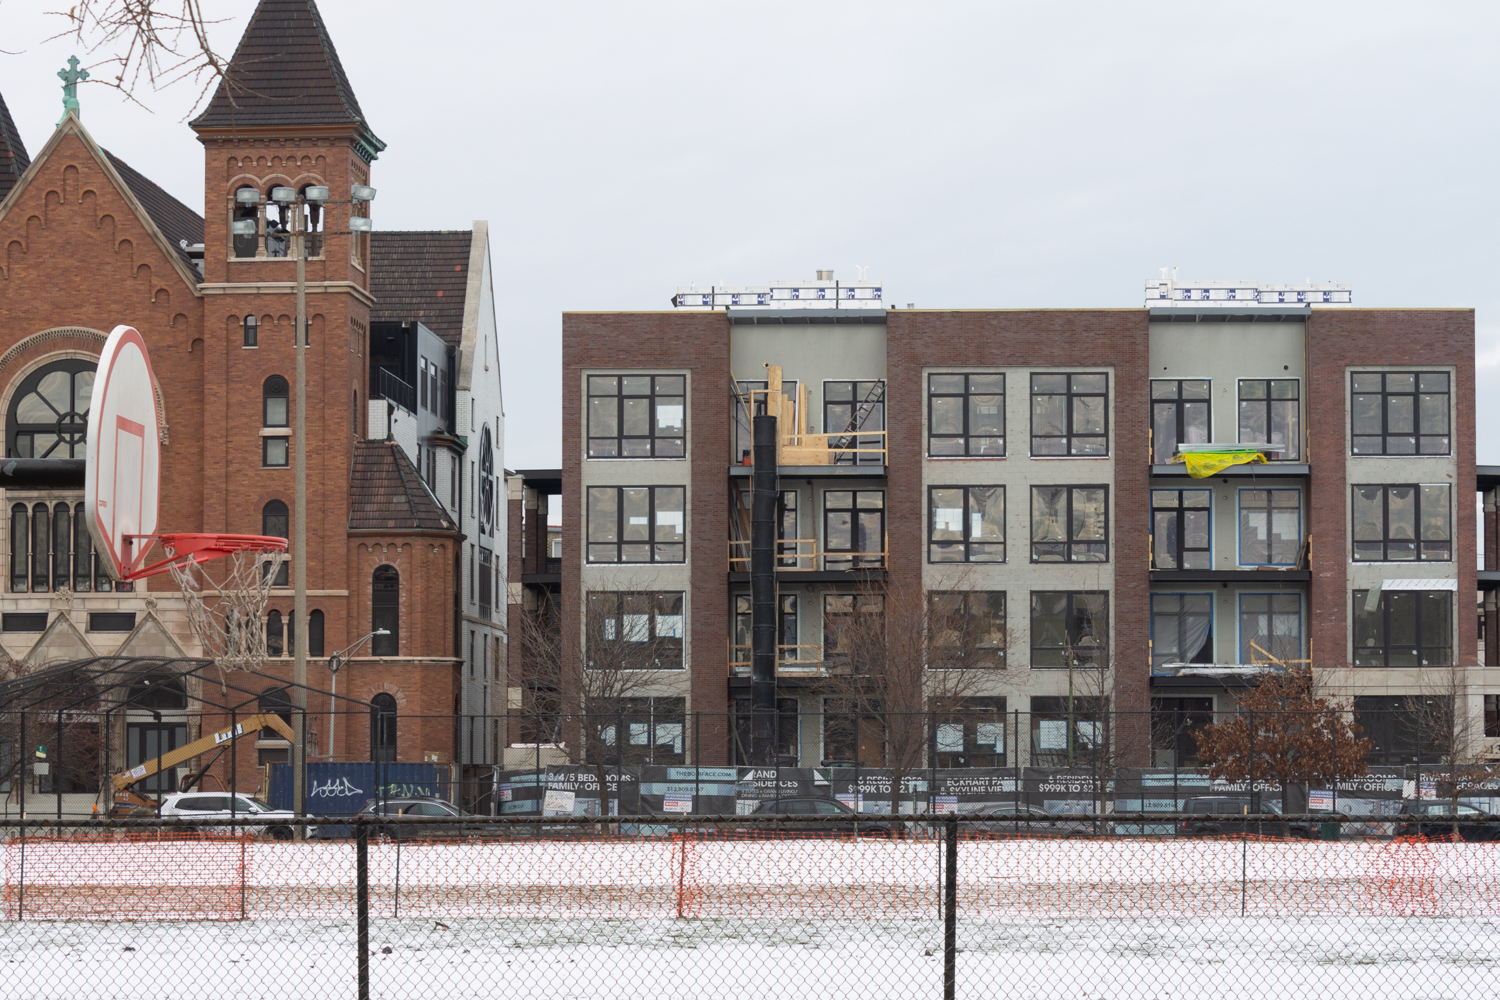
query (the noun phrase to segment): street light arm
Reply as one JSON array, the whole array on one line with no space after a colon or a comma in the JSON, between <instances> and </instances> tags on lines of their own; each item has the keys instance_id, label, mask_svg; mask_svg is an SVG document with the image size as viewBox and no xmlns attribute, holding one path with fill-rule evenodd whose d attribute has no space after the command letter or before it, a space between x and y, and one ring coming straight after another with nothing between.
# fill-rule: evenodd
<instances>
[{"instance_id":1,"label":"street light arm","mask_svg":"<svg viewBox=\"0 0 1500 1000\"><path fill-rule=\"evenodd\" d=\"M390 635L389 630L383 628L372 631L344 649L333 654L330 658L330 669L336 672L339 666L356 650L371 638L378 635Z\"/></svg>"}]
</instances>

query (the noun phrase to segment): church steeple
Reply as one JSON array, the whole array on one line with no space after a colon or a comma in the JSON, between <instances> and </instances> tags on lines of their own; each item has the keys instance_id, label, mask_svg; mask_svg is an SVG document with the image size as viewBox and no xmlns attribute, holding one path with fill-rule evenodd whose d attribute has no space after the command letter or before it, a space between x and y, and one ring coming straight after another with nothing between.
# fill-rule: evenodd
<instances>
[{"instance_id":1,"label":"church steeple","mask_svg":"<svg viewBox=\"0 0 1500 1000\"><path fill-rule=\"evenodd\" d=\"M261 129L294 126L353 126L358 153L369 163L386 146L369 128L314 0L260 0L219 86L205 111L189 124L196 129Z\"/></svg>"},{"instance_id":2,"label":"church steeple","mask_svg":"<svg viewBox=\"0 0 1500 1000\"><path fill-rule=\"evenodd\" d=\"M0 202L2 202L19 180L30 164L30 157L16 129L2 95L0 95Z\"/></svg>"}]
</instances>

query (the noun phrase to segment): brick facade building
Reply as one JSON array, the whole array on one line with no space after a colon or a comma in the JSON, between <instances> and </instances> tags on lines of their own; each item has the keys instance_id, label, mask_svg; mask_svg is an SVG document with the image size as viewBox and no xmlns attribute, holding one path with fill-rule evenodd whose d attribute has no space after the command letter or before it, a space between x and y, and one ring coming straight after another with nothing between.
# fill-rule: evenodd
<instances>
[{"instance_id":1,"label":"brick facade building","mask_svg":"<svg viewBox=\"0 0 1500 1000\"><path fill-rule=\"evenodd\" d=\"M481 718L490 712L489 679L503 661L504 603L492 598L503 572L506 524L495 497L504 455L500 376L487 226L460 232L404 233L354 232L349 219L369 215L374 163L384 145L370 128L313 0L260 0L217 93L191 125L204 152L205 203L200 214L109 154L70 112L32 158L0 100L0 402L11 456L83 457L78 419L104 338L117 323L139 328L150 347L162 427L161 530L288 535L293 500L294 348L296 226L307 233L307 560L309 685L324 692L334 684L327 658L382 626L392 633L355 649L336 679L338 700L310 693L310 759L388 759L488 763L497 735ZM200 648L169 576L121 586L95 571L77 494L6 490L3 650L24 669L95 655L195 656ZM112 759L135 763L146 748L179 745L216 721L199 717L197 692L188 690L178 711L122 719ZM292 591L286 579L273 589L268 674L291 678ZM262 740L258 751L239 752L241 788L255 787L254 767L287 756L284 744ZM324 204L277 202L274 189L328 188ZM329 705L340 711L335 746L328 746ZM277 681L265 680L265 705L278 703Z\"/></svg>"},{"instance_id":2,"label":"brick facade building","mask_svg":"<svg viewBox=\"0 0 1500 1000\"><path fill-rule=\"evenodd\" d=\"M1361 716L1381 764L1413 759L1413 706L1439 688L1457 689L1456 712L1492 744L1500 735L1500 651L1490 642L1480 662L1474 598L1496 573L1476 573L1473 311L1355 309L1348 287L1148 284L1146 308L1107 310L888 310L875 282L838 282L826 271L816 280L744 288L681 288L670 312L564 314L561 625L604 643L675 641L681 652L656 660L625 706L656 762L747 763L752 608L750 584L750 419L779 388L781 434L776 485L777 761L805 766L852 757L876 765L887 751L880 727L840 721L838 630L860 609L917 593L929 636L941 607L976 646L963 654L990 667L965 693L963 710L933 732L937 766L1063 764L1107 731L1123 764L1170 766L1195 759L1190 730L1233 708L1237 693L1274 663L1311 663L1321 686ZM1202 479L1188 477L1177 446L1261 444L1268 462L1232 465ZM698 727L681 749L652 734L663 718ZM624 609L616 632L594 630L590 609L614 600ZM524 671L512 671L513 707L528 698Z\"/></svg>"}]
</instances>

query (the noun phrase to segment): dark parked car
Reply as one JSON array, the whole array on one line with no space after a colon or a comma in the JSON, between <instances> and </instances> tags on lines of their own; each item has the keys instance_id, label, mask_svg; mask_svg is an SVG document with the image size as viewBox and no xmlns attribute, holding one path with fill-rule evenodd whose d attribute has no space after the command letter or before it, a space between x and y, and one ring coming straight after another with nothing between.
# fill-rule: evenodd
<instances>
[{"instance_id":1,"label":"dark parked car","mask_svg":"<svg viewBox=\"0 0 1500 1000\"><path fill-rule=\"evenodd\" d=\"M1095 832L1091 822L1049 813L1040 807L1010 803L980 805L971 812L995 818L964 822L961 829L971 833L1049 837L1087 835Z\"/></svg>"},{"instance_id":2,"label":"dark parked car","mask_svg":"<svg viewBox=\"0 0 1500 1000\"><path fill-rule=\"evenodd\" d=\"M1193 818L1181 821L1179 834L1191 836L1212 836L1247 833L1268 836L1282 836L1288 827L1281 821L1247 821L1246 816L1258 813L1279 815L1282 810L1276 802L1261 798L1257 800L1249 796L1204 796L1187 799L1182 812L1193 814ZM1313 836L1313 829L1306 822L1291 822L1290 827L1291 836L1309 838Z\"/></svg>"},{"instance_id":3,"label":"dark parked car","mask_svg":"<svg viewBox=\"0 0 1500 1000\"><path fill-rule=\"evenodd\" d=\"M1452 838L1455 824L1451 801L1428 801L1419 803L1406 803L1404 811L1424 817L1432 817L1431 821L1402 823L1397 832L1397 836L1422 836L1435 839L1447 839ZM1500 840L1500 821L1480 819L1485 815L1481 810L1460 802L1457 807L1457 830L1459 839L1468 842L1492 842Z\"/></svg>"},{"instance_id":4,"label":"dark parked car","mask_svg":"<svg viewBox=\"0 0 1500 1000\"><path fill-rule=\"evenodd\" d=\"M446 801L435 797L401 797L379 800L368 800L357 815L368 817L461 818L467 822L405 824L401 823L371 825L372 834L393 839L433 839L495 835L503 833L505 829L485 818L468 813Z\"/></svg>"},{"instance_id":5,"label":"dark parked car","mask_svg":"<svg viewBox=\"0 0 1500 1000\"><path fill-rule=\"evenodd\" d=\"M857 823L835 823L817 820L813 817L853 816L858 814L852 808L834 799L814 797L791 797L762 801L752 814L758 816L782 816L790 818L781 823L746 826L744 830L761 830L794 831L806 834L828 836L847 836L852 835L889 837L893 833L890 822L861 820ZM795 817L806 817L805 822L798 822Z\"/></svg>"}]
</instances>

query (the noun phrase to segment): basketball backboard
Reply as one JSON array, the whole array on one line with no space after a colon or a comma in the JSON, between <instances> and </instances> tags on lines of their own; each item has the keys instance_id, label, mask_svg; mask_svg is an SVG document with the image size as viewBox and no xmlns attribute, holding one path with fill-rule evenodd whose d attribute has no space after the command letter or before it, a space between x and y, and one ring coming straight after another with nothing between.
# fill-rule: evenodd
<instances>
[{"instance_id":1,"label":"basketball backboard","mask_svg":"<svg viewBox=\"0 0 1500 1000\"><path fill-rule=\"evenodd\" d=\"M93 387L88 420L85 473L85 508L87 525L99 551L104 554L108 574L116 580L126 579L141 563L157 532L160 464L160 438L152 370L144 338L136 329L121 324L110 333L101 355Z\"/></svg>"}]
</instances>

